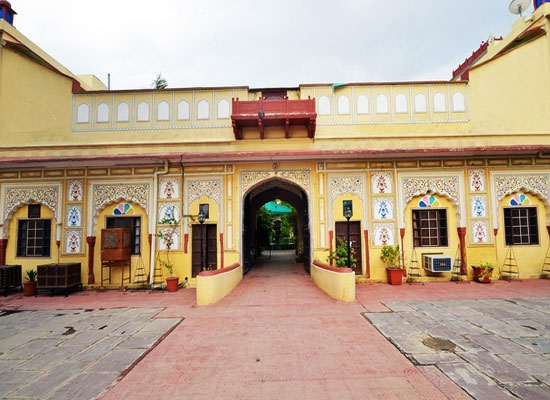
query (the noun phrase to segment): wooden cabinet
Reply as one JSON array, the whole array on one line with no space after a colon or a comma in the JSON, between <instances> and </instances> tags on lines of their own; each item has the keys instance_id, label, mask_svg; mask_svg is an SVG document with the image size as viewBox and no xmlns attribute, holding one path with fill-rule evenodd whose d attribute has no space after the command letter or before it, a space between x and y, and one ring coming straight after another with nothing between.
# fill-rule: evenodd
<instances>
[{"instance_id":1,"label":"wooden cabinet","mask_svg":"<svg viewBox=\"0 0 550 400\"><path fill-rule=\"evenodd\" d=\"M64 290L66 297L68 294L69 290L77 287L82 290L81 273L81 263L54 263L37 266L37 291L44 290L49 290L51 295L57 290Z\"/></svg>"},{"instance_id":2,"label":"wooden cabinet","mask_svg":"<svg viewBox=\"0 0 550 400\"><path fill-rule=\"evenodd\" d=\"M0 265L0 289L4 290L4 296L7 296L8 290L19 287L22 291L22 269L21 265Z\"/></svg>"},{"instance_id":3,"label":"wooden cabinet","mask_svg":"<svg viewBox=\"0 0 550 400\"><path fill-rule=\"evenodd\" d=\"M101 230L101 261L119 261L130 260L131 256L131 230L126 228L109 228Z\"/></svg>"}]
</instances>

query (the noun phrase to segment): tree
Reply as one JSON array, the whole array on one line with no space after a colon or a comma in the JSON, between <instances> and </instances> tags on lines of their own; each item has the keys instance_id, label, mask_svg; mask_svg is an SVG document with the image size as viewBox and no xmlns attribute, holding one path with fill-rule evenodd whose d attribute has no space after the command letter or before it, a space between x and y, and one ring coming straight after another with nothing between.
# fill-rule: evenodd
<instances>
[{"instance_id":1,"label":"tree","mask_svg":"<svg viewBox=\"0 0 550 400\"><path fill-rule=\"evenodd\" d=\"M341 238L337 238L337 245L335 250L332 255L329 256L328 259L333 261L336 267L346 268L348 265L348 249L347 242ZM355 255L355 250L350 245L350 259L351 269L356 267L357 260L354 255Z\"/></svg>"},{"instance_id":2,"label":"tree","mask_svg":"<svg viewBox=\"0 0 550 400\"><path fill-rule=\"evenodd\" d=\"M161 72L159 72L157 76L153 81L152 86L155 89L165 89L168 85L168 83L166 79L162 77Z\"/></svg>"}]
</instances>

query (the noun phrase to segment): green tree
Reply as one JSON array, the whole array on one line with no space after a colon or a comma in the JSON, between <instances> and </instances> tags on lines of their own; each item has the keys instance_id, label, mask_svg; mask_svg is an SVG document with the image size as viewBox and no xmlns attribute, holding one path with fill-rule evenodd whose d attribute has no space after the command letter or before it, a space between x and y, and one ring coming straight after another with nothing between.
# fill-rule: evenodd
<instances>
[{"instance_id":1,"label":"green tree","mask_svg":"<svg viewBox=\"0 0 550 400\"><path fill-rule=\"evenodd\" d=\"M168 85L168 83L166 79L161 76L161 72L159 72L157 76L153 81L152 86L155 89L165 89Z\"/></svg>"},{"instance_id":2,"label":"green tree","mask_svg":"<svg viewBox=\"0 0 550 400\"><path fill-rule=\"evenodd\" d=\"M337 238L337 245L335 250L332 255L329 256L328 259L333 261L336 267L347 268L348 264L348 252L347 245L346 241L340 238ZM355 268L357 260L354 256L356 251L350 245L350 260L351 268Z\"/></svg>"}]
</instances>

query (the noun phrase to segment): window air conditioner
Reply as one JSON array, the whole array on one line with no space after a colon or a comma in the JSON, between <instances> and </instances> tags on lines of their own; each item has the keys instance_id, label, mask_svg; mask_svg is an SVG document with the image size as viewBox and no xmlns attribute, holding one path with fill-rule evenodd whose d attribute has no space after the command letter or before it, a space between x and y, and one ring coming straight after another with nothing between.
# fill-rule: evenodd
<instances>
[{"instance_id":1,"label":"window air conditioner","mask_svg":"<svg viewBox=\"0 0 550 400\"><path fill-rule=\"evenodd\" d=\"M451 257L438 254L423 254L423 268L432 272L452 272L452 259Z\"/></svg>"}]
</instances>

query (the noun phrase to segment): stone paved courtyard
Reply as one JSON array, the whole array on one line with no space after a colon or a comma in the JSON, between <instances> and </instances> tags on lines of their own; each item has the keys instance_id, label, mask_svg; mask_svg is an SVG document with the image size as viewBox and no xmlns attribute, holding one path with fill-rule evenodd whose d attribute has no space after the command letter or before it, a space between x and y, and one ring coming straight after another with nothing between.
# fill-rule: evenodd
<instances>
[{"instance_id":1,"label":"stone paved courtyard","mask_svg":"<svg viewBox=\"0 0 550 400\"><path fill-rule=\"evenodd\" d=\"M11 313L0 312L0 398L65 399L90 399L98 396L115 383L118 376L128 369L166 334L180 322L182 318L171 318L153 319L162 310L158 308L117 308L113 309L59 310L27 311Z\"/></svg>"},{"instance_id":2,"label":"stone paved courtyard","mask_svg":"<svg viewBox=\"0 0 550 400\"><path fill-rule=\"evenodd\" d=\"M506 300L474 300L386 302L385 306L393 312L365 313L365 317L387 338L416 365L436 367L476 399L499 399L514 398L539 400L550 399L550 298L518 298Z\"/></svg>"}]
</instances>

